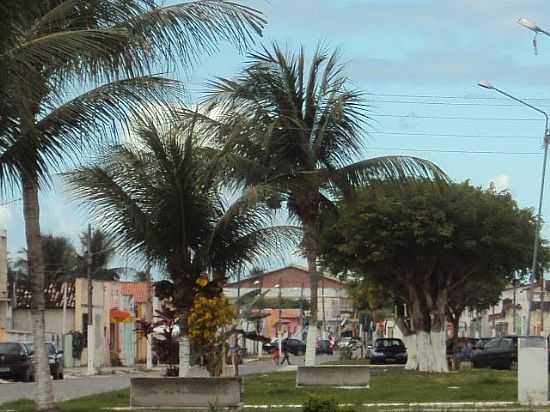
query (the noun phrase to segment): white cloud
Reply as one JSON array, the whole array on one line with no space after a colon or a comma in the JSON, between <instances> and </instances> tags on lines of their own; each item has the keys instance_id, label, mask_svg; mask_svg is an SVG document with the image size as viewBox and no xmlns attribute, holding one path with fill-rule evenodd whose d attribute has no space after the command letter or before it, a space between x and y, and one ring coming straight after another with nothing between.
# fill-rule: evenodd
<instances>
[{"instance_id":1,"label":"white cloud","mask_svg":"<svg viewBox=\"0 0 550 412\"><path fill-rule=\"evenodd\" d=\"M490 179L489 184L493 184L497 192L503 191L506 190L510 190L510 180L508 175L501 174Z\"/></svg>"}]
</instances>

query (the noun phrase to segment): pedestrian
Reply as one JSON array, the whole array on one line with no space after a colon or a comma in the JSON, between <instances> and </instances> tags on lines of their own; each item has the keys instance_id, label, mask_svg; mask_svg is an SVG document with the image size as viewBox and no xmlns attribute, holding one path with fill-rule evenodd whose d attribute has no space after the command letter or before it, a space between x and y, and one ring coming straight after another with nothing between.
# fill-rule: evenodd
<instances>
[{"instance_id":1,"label":"pedestrian","mask_svg":"<svg viewBox=\"0 0 550 412\"><path fill-rule=\"evenodd\" d=\"M274 366L277 366L279 362L280 356L278 348L273 348L272 351L272 358Z\"/></svg>"},{"instance_id":2,"label":"pedestrian","mask_svg":"<svg viewBox=\"0 0 550 412\"><path fill-rule=\"evenodd\" d=\"M288 365L292 365L291 364L289 356L288 346L285 340L282 344L283 358L281 362L281 364L282 366L286 359Z\"/></svg>"}]
</instances>

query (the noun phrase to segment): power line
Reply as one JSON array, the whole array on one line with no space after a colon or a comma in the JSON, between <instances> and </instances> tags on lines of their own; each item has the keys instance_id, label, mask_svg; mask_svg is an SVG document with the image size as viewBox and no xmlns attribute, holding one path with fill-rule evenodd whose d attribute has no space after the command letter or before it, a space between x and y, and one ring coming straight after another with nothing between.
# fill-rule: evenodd
<instances>
[{"instance_id":1,"label":"power line","mask_svg":"<svg viewBox=\"0 0 550 412\"><path fill-rule=\"evenodd\" d=\"M469 154L506 155L539 155L542 153L532 152L514 152L492 151L481 151L459 150L431 149L400 148L388 147L371 147L367 150L394 151L399 151L422 152L449 153Z\"/></svg>"},{"instance_id":2,"label":"power line","mask_svg":"<svg viewBox=\"0 0 550 412\"><path fill-rule=\"evenodd\" d=\"M501 97L492 97L470 96L442 95L426 95L404 94L397 94L379 93L375 93L367 92L366 94L371 96L386 97L412 98L420 98L425 99L429 98L434 99L472 100L508 100L507 98ZM524 100L549 101L550 98L545 98L525 97Z\"/></svg>"},{"instance_id":3,"label":"power line","mask_svg":"<svg viewBox=\"0 0 550 412\"><path fill-rule=\"evenodd\" d=\"M406 118L428 119L451 120L467 120L478 121L476 120L485 121L541 121L541 119L535 118L485 118L481 117L443 116L431 116L411 114L407 115L395 114L379 114L373 113L372 117L383 117Z\"/></svg>"},{"instance_id":4,"label":"power line","mask_svg":"<svg viewBox=\"0 0 550 412\"><path fill-rule=\"evenodd\" d=\"M14 199L4 202L5 203L0 203L0 207L4 207L17 202L23 200L20 198L16 198L18 199Z\"/></svg>"},{"instance_id":5,"label":"power line","mask_svg":"<svg viewBox=\"0 0 550 412\"><path fill-rule=\"evenodd\" d=\"M529 136L520 136L522 135L514 136L485 135L467 134L456 134L440 133L423 131L415 132L401 132L391 131L387 132L379 131L370 131L369 134L392 135L417 136L449 137L464 138L473 138L496 139L529 139L534 140L534 139L543 141L541 137Z\"/></svg>"},{"instance_id":6,"label":"power line","mask_svg":"<svg viewBox=\"0 0 550 412\"><path fill-rule=\"evenodd\" d=\"M405 101L389 100L369 100L369 103L381 103L404 104L411 104L430 105L453 106L457 106L461 107L465 106L469 107L470 106L496 107L508 107L521 108L522 106L518 104L505 104L483 103L458 103L442 101L441 102L425 101L413 101L409 100Z\"/></svg>"}]
</instances>

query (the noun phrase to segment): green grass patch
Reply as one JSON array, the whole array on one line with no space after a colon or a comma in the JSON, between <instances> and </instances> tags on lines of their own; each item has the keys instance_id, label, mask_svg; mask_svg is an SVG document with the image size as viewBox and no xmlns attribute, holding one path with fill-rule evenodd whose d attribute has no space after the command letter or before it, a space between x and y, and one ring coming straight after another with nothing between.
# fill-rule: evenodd
<instances>
[{"instance_id":1,"label":"green grass patch","mask_svg":"<svg viewBox=\"0 0 550 412\"><path fill-rule=\"evenodd\" d=\"M360 410L359 404L374 402L420 402L501 401L515 401L517 397L517 380L514 372L490 370L468 370L443 374L432 374L407 371L401 369L381 368L373 373L370 389L342 389L326 387L295 388L295 372L282 372L253 375L243 377L245 385L244 400L245 404L256 405L304 404L312 397L327 399L333 399L338 403L347 403L357 405L356 410ZM103 408L129 405L129 389L99 394L62 402L57 405L61 412L84 412L99 411ZM30 401L19 401L1 405L0 410L9 409L19 412L34 412L34 404ZM286 412L281 409L272 409L271 412ZM293 408L294 412L301 410Z\"/></svg>"},{"instance_id":2,"label":"green grass patch","mask_svg":"<svg viewBox=\"0 0 550 412\"><path fill-rule=\"evenodd\" d=\"M515 401L517 397L517 382L515 373L508 371L480 370L471 370L441 374L432 374L407 371L400 369L379 369L374 372L369 389L344 389L321 387L295 388L295 372L289 372L250 376L245 377L245 389L244 400L246 404L302 404L311 396L320 396L326 398L334 398L340 403L349 403L356 404L368 402L429 402L433 401L448 402L471 401Z\"/></svg>"}]
</instances>

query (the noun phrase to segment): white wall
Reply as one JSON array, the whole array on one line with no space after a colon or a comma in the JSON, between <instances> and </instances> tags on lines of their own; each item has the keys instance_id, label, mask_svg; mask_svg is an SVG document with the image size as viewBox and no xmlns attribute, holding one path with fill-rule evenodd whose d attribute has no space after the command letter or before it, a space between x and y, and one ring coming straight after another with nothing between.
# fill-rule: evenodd
<instances>
[{"instance_id":1,"label":"white wall","mask_svg":"<svg viewBox=\"0 0 550 412\"><path fill-rule=\"evenodd\" d=\"M62 309L46 309L45 314L46 333L61 336L63 332L62 317ZM32 331L31 309L17 309L13 311L13 329L19 331ZM66 331L74 330L74 320L75 313L74 309L67 309L66 314Z\"/></svg>"}]
</instances>

